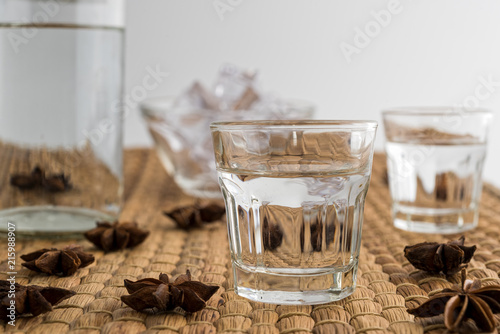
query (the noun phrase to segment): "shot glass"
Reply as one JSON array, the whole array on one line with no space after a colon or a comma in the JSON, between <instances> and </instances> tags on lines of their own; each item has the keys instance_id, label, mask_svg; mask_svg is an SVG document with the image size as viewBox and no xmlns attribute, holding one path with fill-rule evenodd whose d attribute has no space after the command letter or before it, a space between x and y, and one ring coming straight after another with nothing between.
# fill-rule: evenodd
<instances>
[{"instance_id":1,"label":"shot glass","mask_svg":"<svg viewBox=\"0 0 500 334\"><path fill-rule=\"evenodd\" d=\"M226 206L229 239L235 292L239 295L258 302L286 304L318 304L343 299L355 290L359 254L364 203L370 180L373 155L373 145L377 124L371 121L253 121L249 122L214 122L211 126L218 176Z\"/></svg>"},{"instance_id":2,"label":"shot glass","mask_svg":"<svg viewBox=\"0 0 500 334\"><path fill-rule=\"evenodd\" d=\"M412 232L450 234L457 233L472 229L477 226L482 185L482 172L486 154L487 134L492 115L488 110L445 107L427 107L425 108L403 108L384 111L383 115L386 137L386 147L388 170L388 177L392 199L393 222L396 227Z\"/></svg>"}]
</instances>

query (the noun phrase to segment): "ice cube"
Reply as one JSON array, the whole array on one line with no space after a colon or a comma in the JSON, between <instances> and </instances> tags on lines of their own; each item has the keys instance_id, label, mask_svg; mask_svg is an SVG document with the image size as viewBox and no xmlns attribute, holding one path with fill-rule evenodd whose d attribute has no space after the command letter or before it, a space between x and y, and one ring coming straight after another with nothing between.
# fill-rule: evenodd
<instances>
[{"instance_id":1,"label":"ice cube","mask_svg":"<svg viewBox=\"0 0 500 334\"><path fill-rule=\"evenodd\" d=\"M232 108L234 110L248 110L255 102L259 100L259 96L255 91L255 90L250 87L248 87L240 97L240 99L236 101Z\"/></svg>"},{"instance_id":2,"label":"ice cube","mask_svg":"<svg viewBox=\"0 0 500 334\"><path fill-rule=\"evenodd\" d=\"M279 98L273 94L261 94L259 100L255 102L252 106L252 110L270 119L288 119L287 114L289 111L289 106L287 102Z\"/></svg>"},{"instance_id":3,"label":"ice cube","mask_svg":"<svg viewBox=\"0 0 500 334\"><path fill-rule=\"evenodd\" d=\"M176 98L174 105L175 108L186 109L203 109L218 110L218 102L216 97L199 82L194 82L189 89Z\"/></svg>"},{"instance_id":4,"label":"ice cube","mask_svg":"<svg viewBox=\"0 0 500 334\"><path fill-rule=\"evenodd\" d=\"M220 69L214 87L214 94L219 100L219 110L233 110L236 103L240 100L247 89L251 88L255 89L255 80L257 75L257 71L243 70L231 64L224 64Z\"/></svg>"}]
</instances>

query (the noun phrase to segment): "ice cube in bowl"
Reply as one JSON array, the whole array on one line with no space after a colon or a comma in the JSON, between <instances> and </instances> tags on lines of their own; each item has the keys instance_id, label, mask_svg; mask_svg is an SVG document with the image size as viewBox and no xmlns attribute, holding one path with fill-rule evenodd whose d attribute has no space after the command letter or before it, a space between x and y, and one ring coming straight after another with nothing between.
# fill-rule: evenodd
<instances>
[{"instance_id":1,"label":"ice cube in bowl","mask_svg":"<svg viewBox=\"0 0 500 334\"><path fill-rule=\"evenodd\" d=\"M301 100L288 100L271 103L260 103L253 105L250 110L227 110L223 111L209 109L177 106L175 97L159 97L147 99L141 104L141 111L154 142L156 151L161 162L180 188L187 194L201 198L223 198L218 183L209 124L216 121L271 120L285 119L296 120L310 119L314 112L314 105Z\"/></svg>"}]
</instances>

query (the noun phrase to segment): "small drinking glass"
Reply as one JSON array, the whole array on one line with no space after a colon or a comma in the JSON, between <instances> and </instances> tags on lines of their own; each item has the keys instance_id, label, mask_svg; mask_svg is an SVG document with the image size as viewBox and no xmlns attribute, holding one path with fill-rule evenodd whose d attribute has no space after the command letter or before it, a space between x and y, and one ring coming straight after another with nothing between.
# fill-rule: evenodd
<instances>
[{"instance_id":1,"label":"small drinking glass","mask_svg":"<svg viewBox=\"0 0 500 334\"><path fill-rule=\"evenodd\" d=\"M448 234L459 233L477 227L479 202L482 189L482 174L486 153L487 134L492 115L489 110L446 107L427 107L425 108L402 108L384 111L383 115L386 137L386 146L388 169L388 176L392 198L393 219L395 227L412 232Z\"/></svg>"},{"instance_id":2,"label":"small drinking glass","mask_svg":"<svg viewBox=\"0 0 500 334\"><path fill-rule=\"evenodd\" d=\"M260 302L286 304L318 304L343 299L355 290L359 254L364 203L370 180L373 154L373 145L377 124L371 121L249 121L245 122L214 122L211 126L218 176L226 206L229 240L233 270L235 291L238 295Z\"/></svg>"}]
</instances>

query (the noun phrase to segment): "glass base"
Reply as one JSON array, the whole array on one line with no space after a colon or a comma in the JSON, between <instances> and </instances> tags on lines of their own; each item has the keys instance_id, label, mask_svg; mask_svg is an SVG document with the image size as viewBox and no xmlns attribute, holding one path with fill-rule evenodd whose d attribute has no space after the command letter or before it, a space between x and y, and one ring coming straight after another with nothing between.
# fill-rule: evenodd
<instances>
[{"instance_id":1,"label":"glass base","mask_svg":"<svg viewBox=\"0 0 500 334\"><path fill-rule=\"evenodd\" d=\"M400 229L412 232L434 234L455 234L464 232L473 229L477 226L478 218L478 210L470 209L463 210L451 209L418 208L412 207L396 206L393 210L393 216L394 226Z\"/></svg>"},{"instance_id":2,"label":"glass base","mask_svg":"<svg viewBox=\"0 0 500 334\"><path fill-rule=\"evenodd\" d=\"M289 274L265 272L252 270L233 264L233 270L235 285L235 293L240 296L259 302L275 304L298 305L309 305L322 304L340 300L345 298L354 292L356 286L357 260L356 262L342 269L332 270L327 271L315 269L312 271L321 271L321 274ZM294 269L295 273L299 269Z\"/></svg>"},{"instance_id":3,"label":"glass base","mask_svg":"<svg viewBox=\"0 0 500 334\"><path fill-rule=\"evenodd\" d=\"M95 227L96 221L109 220L114 220L116 217L99 211L81 208L54 206L35 206L31 207L25 207L9 209L0 211L0 233L7 233L8 223L15 224L15 235L45 237L67 237L82 236L82 232L84 232Z\"/></svg>"}]
</instances>

